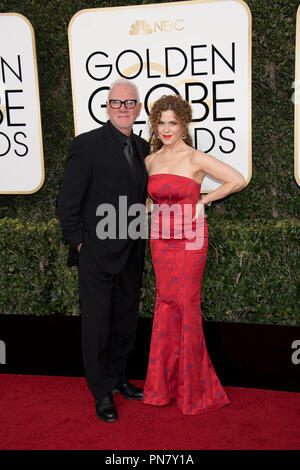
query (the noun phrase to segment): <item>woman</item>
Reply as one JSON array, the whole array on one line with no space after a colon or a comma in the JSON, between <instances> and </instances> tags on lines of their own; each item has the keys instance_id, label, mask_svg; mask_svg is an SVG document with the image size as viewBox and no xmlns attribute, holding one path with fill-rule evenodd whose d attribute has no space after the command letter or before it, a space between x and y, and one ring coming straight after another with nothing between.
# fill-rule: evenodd
<instances>
[{"instance_id":1,"label":"woman","mask_svg":"<svg viewBox=\"0 0 300 470\"><path fill-rule=\"evenodd\" d=\"M144 403L159 406L166 405L176 399L178 408L185 414L192 415L206 412L229 404L229 400L219 381L207 351L202 327L201 304L201 285L207 253L207 229L204 213L204 206L244 187L246 182L240 173L228 165L211 156L193 148L188 126L192 118L191 106L179 96L170 95L162 97L154 103L150 116L150 142L153 153L146 157L145 162L149 175L147 208L153 201L155 207L151 219L150 249L156 280L156 299L148 369L144 390ZM223 182L219 188L207 194L199 200L201 184L206 174L214 177ZM185 213L187 208L192 208L190 220Z\"/></svg>"}]
</instances>

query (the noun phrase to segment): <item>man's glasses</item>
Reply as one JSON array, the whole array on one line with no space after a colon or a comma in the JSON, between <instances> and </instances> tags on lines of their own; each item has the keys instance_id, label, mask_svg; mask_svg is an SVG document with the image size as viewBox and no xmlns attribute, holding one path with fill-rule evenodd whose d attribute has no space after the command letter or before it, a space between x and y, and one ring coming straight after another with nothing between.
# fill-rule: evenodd
<instances>
[{"instance_id":1,"label":"man's glasses","mask_svg":"<svg viewBox=\"0 0 300 470\"><path fill-rule=\"evenodd\" d=\"M116 109L122 108L121 107L123 103L127 109L131 109L135 108L136 104L137 104L137 100L133 100L129 99L124 101L118 100L109 100L109 104L111 108Z\"/></svg>"}]
</instances>

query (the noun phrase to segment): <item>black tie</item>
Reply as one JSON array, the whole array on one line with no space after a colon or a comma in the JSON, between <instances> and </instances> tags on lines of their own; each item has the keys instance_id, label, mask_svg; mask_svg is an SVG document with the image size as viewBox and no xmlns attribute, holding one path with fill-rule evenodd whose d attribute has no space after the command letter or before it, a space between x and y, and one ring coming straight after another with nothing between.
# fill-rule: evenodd
<instances>
[{"instance_id":1,"label":"black tie","mask_svg":"<svg viewBox=\"0 0 300 470\"><path fill-rule=\"evenodd\" d=\"M124 146L124 153L127 159L133 173L134 179L136 175L136 164L134 154L134 152L130 138L128 138L125 143Z\"/></svg>"}]
</instances>

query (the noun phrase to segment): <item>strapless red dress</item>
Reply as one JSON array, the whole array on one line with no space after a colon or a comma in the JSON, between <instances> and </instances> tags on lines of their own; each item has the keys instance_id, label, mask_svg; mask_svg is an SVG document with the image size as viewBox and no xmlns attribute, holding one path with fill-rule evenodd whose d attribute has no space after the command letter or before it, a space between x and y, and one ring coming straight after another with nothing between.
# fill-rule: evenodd
<instances>
[{"instance_id":1,"label":"strapless red dress","mask_svg":"<svg viewBox=\"0 0 300 470\"><path fill-rule=\"evenodd\" d=\"M151 218L150 247L156 282L156 297L148 369L145 382L143 403L151 405L164 406L176 399L178 408L185 414L190 415L198 414L217 409L230 403L229 399L220 383L207 351L202 325L201 302L201 284L205 267L208 239L206 219L200 216L195 223L191 221L200 193L201 185L189 178L172 174L155 174L148 177L148 193L155 204Z\"/></svg>"}]
</instances>

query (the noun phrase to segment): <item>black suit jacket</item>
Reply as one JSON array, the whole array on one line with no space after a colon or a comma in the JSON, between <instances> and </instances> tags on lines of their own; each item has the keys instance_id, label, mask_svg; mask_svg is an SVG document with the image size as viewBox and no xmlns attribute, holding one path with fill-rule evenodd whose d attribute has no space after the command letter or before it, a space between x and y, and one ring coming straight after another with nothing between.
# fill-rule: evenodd
<instances>
[{"instance_id":1,"label":"black suit jacket","mask_svg":"<svg viewBox=\"0 0 300 470\"><path fill-rule=\"evenodd\" d=\"M121 239L118 235L119 205L119 196L126 196L127 207L136 203L145 203L147 191L147 173L144 163L144 158L150 153L149 144L137 135L133 135L134 142L140 161L140 177L138 183L134 184L132 171L123 153L121 142L115 137L112 125L109 121L100 128L81 134L74 139L70 148L62 181L57 205L58 215L62 225L64 237L70 246L68 262L69 266L76 264L77 252L76 248L82 241L90 255L96 258L103 270L113 273L120 272L135 241L129 238ZM115 209L117 225L117 239L99 239L96 232L97 223L103 218L96 215L97 208L102 204L111 204ZM143 263L145 240L137 239L141 267Z\"/></svg>"}]
</instances>

